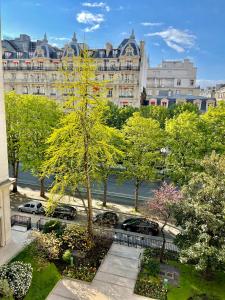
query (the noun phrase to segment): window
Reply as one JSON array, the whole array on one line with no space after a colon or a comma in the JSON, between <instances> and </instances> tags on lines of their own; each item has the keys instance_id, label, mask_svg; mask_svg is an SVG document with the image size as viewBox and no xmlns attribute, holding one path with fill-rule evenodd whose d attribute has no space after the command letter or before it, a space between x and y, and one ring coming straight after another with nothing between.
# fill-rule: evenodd
<instances>
[{"instance_id":1,"label":"window","mask_svg":"<svg viewBox=\"0 0 225 300\"><path fill-rule=\"evenodd\" d=\"M28 94L28 87L26 86L24 86L23 91L24 94Z\"/></svg>"},{"instance_id":2,"label":"window","mask_svg":"<svg viewBox=\"0 0 225 300\"><path fill-rule=\"evenodd\" d=\"M112 97L113 89L110 89L109 88L107 97Z\"/></svg>"},{"instance_id":3,"label":"window","mask_svg":"<svg viewBox=\"0 0 225 300\"><path fill-rule=\"evenodd\" d=\"M43 70L43 62L38 62L38 69Z\"/></svg>"},{"instance_id":4,"label":"window","mask_svg":"<svg viewBox=\"0 0 225 300\"><path fill-rule=\"evenodd\" d=\"M181 86L181 80L179 78L177 81L177 86Z\"/></svg>"},{"instance_id":5,"label":"window","mask_svg":"<svg viewBox=\"0 0 225 300\"><path fill-rule=\"evenodd\" d=\"M113 74L109 74L109 80L113 80L113 76L115 76Z\"/></svg>"},{"instance_id":6,"label":"window","mask_svg":"<svg viewBox=\"0 0 225 300\"><path fill-rule=\"evenodd\" d=\"M194 86L195 81L193 80L194 79L190 80L190 85L193 86Z\"/></svg>"},{"instance_id":7,"label":"window","mask_svg":"<svg viewBox=\"0 0 225 300\"><path fill-rule=\"evenodd\" d=\"M180 94L180 90L176 90L176 94L179 95Z\"/></svg>"}]
</instances>

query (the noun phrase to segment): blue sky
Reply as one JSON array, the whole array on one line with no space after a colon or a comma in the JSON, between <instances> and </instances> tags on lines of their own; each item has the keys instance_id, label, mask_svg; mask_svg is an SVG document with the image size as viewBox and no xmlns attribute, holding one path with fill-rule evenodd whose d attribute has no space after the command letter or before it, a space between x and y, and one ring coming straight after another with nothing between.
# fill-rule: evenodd
<instances>
[{"instance_id":1,"label":"blue sky","mask_svg":"<svg viewBox=\"0 0 225 300\"><path fill-rule=\"evenodd\" d=\"M15 37L22 33L30 34L33 39L42 38L46 31L50 43L60 46L68 42L75 30L79 41L85 41L93 48L103 47L108 40L116 47L134 29L137 40L145 40L151 66L155 66L163 59L177 59L190 58L198 68L198 78L203 85L225 81L225 0L110 0L106 1L52 0L4 0L2 4L2 33L4 37Z\"/></svg>"}]
</instances>

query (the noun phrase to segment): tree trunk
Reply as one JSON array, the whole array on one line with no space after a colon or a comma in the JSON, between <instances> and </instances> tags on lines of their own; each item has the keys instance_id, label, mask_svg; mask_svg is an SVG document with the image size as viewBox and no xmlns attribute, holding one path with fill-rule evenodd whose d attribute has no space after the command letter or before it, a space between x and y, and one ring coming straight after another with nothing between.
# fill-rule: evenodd
<instances>
[{"instance_id":1,"label":"tree trunk","mask_svg":"<svg viewBox=\"0 0 225 300\"><path fill-rule=\"evenodd\" d=\"M13 193L17 193L18 189L17 188L17 184L19 169L19 161L16 161L12 163L13 171L13 178L15 178L15 181L13 183L13 187L12 191Z\"/></svg>"},{"instance_id":2,"label":"tree trunk","mask_svg":"<svg viewBox=\"0 0 225 300\"><path fill-rule=\"evenodd\" d=\"M164 230L164 228L166 225L166 224L165 222L161 229L161 231L163 238L163 242L160 252L160 262L163 263L164 259L165 246L166 242Z\"/></svg>"},{"instance_id":3,"label":"tree trunk","mask_svg":"<svg viewBox=\"0 0 225 300\"><path fill-rule=\"evenodd\" d=\"M108 182L108 177L109 176L105 177L103 182L104 186L103 201L103 207L106 207L107 200L107 196Z\"/></svg>"},{"instance_id":4,"label":"tree trunk","mask_svg":"<svg viewBox=\"0 0 225 300\"><path fill-rule=\"evenodd\" d=\"M40 196L44 198L45 198L45 189L44 182L45 178L43 177L41 178L40 179Z\"/></svg>"},{"instance_id":5,"label":"tree trunk","mask_svg":"<svg viewBox=\"0 0 225 300\"><path fill-rule=\"evenodd\" d=\"M88 211L83 197L79 189L77 188L76 190L83 204L85 211L88 217Z\"/></svg>"},{"instance_id":6,"label":"tree trunk","mask_svg":"<svg viewBox=\"0 0 225 300\"><path fill-rule=\"evenodd\" d=\"M86 188L87 192L88 208L88 233L91 239L93 236L93 216L92 203L91 190L90 179L88 171L87 170L86 177Z\"/></svg>"},{"instance_id":7,"label":"tree trunk","mask_svg":"<svg viewBox=\"0 0 225 300\"><path fill-rule=\"evenodd\" d=\"M135 211L138 211L138 205L139 191L140 184L139 180L136 179L135 188L135 204L134 205Z\"/></svg>"}]
</instances>

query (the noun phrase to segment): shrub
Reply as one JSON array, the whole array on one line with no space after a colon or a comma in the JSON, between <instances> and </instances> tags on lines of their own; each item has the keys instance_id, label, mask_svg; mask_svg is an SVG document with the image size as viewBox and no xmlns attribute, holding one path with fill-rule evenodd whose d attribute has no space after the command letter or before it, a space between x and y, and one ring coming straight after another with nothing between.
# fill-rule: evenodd
<instances>
[{"instance_id":1,"label":"shrub","mask_svg":"<svg viewBox=\"0 0 225 300\"><path fill-rule=\"evenodd\" d=\"M64 262L65 261L66 263L70 263L71 257L72 255L70 250L66 250L63 254L62 258Z\"/></svg>"},{"instance_id":2,"label":"shrub","mask_svg":"<svg viewBox=\"0 0 225 300\"><path fill-rule=\"evenodd\" d=\"M43 229L43 233L46 233L55 232L57 236L58 236L62 235L65 227L60 221L56 220L51 220L47 222L46 222Z\"/></svg>"},{"instance_id":3,"label":"shrub","mask_svg":"<svg viewBox=\"0 0 225 300\"><path fill-rule=\"evenodd\" d=\"M59 258L61 254L61 248L62 242L57 236L55 232L47 233L42 233L38 231L34 231L36 232L33 232L33 236L37 239L35 240L37 248L42 255L47 258L51 260L54 260L59 259Z\"/></svg>"},{"instance_id":4,"label":"shrub","mask_svg":"<svg viewBox=\"0 0 225 300\"><path fill-rule=\"evenodd\" d=\"M73 267L69 267L66 269L64 271L63 275L66 276L76 279L80 280L85 281L91 282L93 279L95 275L97 270L96 267L91 266L91 265L87 263L85 264L77 264Z\"/></svg>"},{"instance_id":5,"label":"shrub","mask_svg":"<svg viewBox=\"0 0 225 300\"><path fill-rule=\"evenodd\" d=\"M199 295L195 295L187 299L190 300L218 300L220 299L216 296L210 296L205 294L201 294Z\"/></svg>"},{"instance_id":6,"label":"shrub","mask_svg":"<svg viewBox=\"0 0 225 300\"><path fill-rule=\"evenodd\" d=\"M31 264L24 263L19 261L16 261L8 265L3 265L0 269L0 278L7 281L10 288L13 292L14 297L18 299L21 299L26 295L31 284L32 278L32 274L33 268L32 270Z\"/></svg>"},{"instance_id":7,"label":"shrub","mask_svg":"<svg viewBox=\"0 0 225 300\"><path fill-rule=\"evenodd\" d=\"M7 298L12 298L13 294L13 292L9 285L8 281L6 280L8 279L0 279L0 296Z\"/></svg>"},{"instance_id":8,"label":"shrub","mask_svg":"<svg viewBox=\"0 0 225 300\"><path fill-rule=\"evenodd\" d=\"M138 278L138 279L135 286L135 293L136 293L143 296L157 299L164 300L166 296L166 293L163 287L162 281L160 279L152 277L140 277L142 278Z\"/></svg>"},{"instance_id":9,"label":"shrub","mask_svg":"<svg viewBox=\"0 0 225 300\"><path fill-rule=\"evenodd\" d=\"M93 244L91 240L88 235L87 230L83 227L73 224L69 225L67 225L62 236L63 245L64 249L77 250L84 251L84 252L88 251L92 248Z\"/></svg>"}]
</instances>

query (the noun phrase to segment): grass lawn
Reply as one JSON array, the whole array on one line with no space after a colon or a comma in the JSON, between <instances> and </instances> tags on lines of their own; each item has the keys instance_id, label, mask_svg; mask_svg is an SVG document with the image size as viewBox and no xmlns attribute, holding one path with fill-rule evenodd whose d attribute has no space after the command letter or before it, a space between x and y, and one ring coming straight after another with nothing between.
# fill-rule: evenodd
<instances>
[{"instance_id":1,"label":"grass lawn","mask_svg":"<svg viewBox=\"0 0 225 300\"><path fill-rule=\"evenodd\" d=\"M187 299L193 295L202 294L206 294L209 296L215 297L215 300L225 300L225 273L219 272L215 276L214 280L207 281L195 270L193 266L189 265L185 265L174 261L170 261L169 264L175 266L180 270L180 274L179 287L175 287L169 288L168 296L168 300Z\"/></svg>"},{"instance_id":2,"label":"grass lawn","mask_svg":"<svg viewBox=\"0 0 225 300\"><path fill-rule=\"evenodd\" d=\"M28 293L24 299L25 300L41 300L45 299L50 292L58 281L60 280L61 276L54 263L50 263L39 256L33 244L30 244L12 260L15 261L22 261L31 264L33 268L33 272L32 283Z\"/></svg>"}]
</instances>

